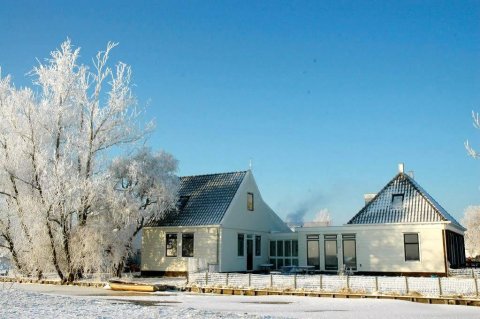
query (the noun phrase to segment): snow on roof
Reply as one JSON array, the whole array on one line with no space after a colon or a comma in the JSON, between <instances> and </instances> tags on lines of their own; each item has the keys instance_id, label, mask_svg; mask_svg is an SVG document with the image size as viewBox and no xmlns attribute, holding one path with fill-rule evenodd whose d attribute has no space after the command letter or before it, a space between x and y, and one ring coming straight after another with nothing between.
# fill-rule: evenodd
<instances>
[{"instance_id":1,"label":"snow on roof","mask_svg":"<svg viewBox=\"0 0 480 319\"><path fill-rule=\"evenodd\" d=\"M212 225L219 225L247 172L235 172L181 177L180 181L179 200L177 204L177 210L167 215L162 221L154 223L148 226L189 226Z\"/></svg>"},{"instance_id":2,"label":"snow on roof","mask_svg":"<svg viewBox=\"0 0 480 319\"><path fill-rule=\"evenodd\" d=\"M417 223L449 221L456 226L463 230L466 229L457 221L440 205L410 176L402 172L400 172L368 203L346 224L368 224L391 223Z\"/></svg>"}]
</instances>

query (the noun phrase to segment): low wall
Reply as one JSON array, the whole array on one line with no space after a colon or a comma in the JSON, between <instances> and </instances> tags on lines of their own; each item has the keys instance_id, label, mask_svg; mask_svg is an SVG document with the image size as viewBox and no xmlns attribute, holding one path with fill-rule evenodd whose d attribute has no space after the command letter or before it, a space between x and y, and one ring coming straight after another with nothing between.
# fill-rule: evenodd
<instances>
[{"instance_id":1,"label":"low wall","mask_svg":"<svg viewBox=\"0 0 480 319\"><path fill-rule=\"evenodd\" d=\"M189 274L187 287L215 287L282 290L310 291L315 292L344 292L368 294L412 295L434 297L462 297L479 298L480 279L476 278L434 277L397 277L375 276L349 276L327 275L315 275L249 274L227 273L211 273L206 272Z\"/></svg>"}]
</instances>

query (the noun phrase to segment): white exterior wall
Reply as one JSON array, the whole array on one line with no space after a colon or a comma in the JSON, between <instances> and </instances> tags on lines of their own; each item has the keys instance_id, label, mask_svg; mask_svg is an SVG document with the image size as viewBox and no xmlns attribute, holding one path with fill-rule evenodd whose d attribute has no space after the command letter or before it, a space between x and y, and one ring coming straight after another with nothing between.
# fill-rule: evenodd
<instances>
[{"instance_id":1,"label":"white exterior wall","mask_svg":"<svg viewBox=\"0 0 480 319\"><path fill-rule=\"evenodd\" d=\"M265 232L261 232L242 229L231 229L221 228L221 260L219 266L219 271L224 272L242 272L247 270L247 235L252 235L253 245L253 269L258 270L260 264L267 263L269 254L268 249L270 234ZM244 234L244 252L243 256L238 256L237 242L238 234ZM261 235L261 256L255 256L255 235Z\"/></svg>"},{"instance_id":2,"label":"white exterior wall","mask_svg":"<svg viewBox=\"0 0 480 319\"><path fill-rule=\"evenodd\" d=\"M269 235L273 232L291 232L289 228L284 223L263 200L257 186L252 173L248 171L221 223L220 263L219 268L220 272L237 271L247 271L246 239L248 234L257 235L262 235L262 243L261 256L253 258L253 269L258 270L260 264L268 262L268 251ZM239 257L237 253L237 235L240 233L245 234L245 238L244 247L245 251L243 257ZM254 210L250 212L247 208L247 196L248 192L254 194Z\"/></svg>"},{"instance_id":3,"label":"white exterior wall","mask_svg":"<svg viewBox=\"0 0 480 319\"><path fill-rule=\"evenodd\" d=\"M307 265L307 235L319 235L320 257L320 270L325 271L325 264L324 235L337 235L338 269L342 269L343 263L343 255L342 234L356 234L356 242L357 272L392 272L405 273L409 272L422 273L445 273L445 267L443 236L443 231L447 225L440 223L430 224L390 224L368 225L349 225L337 227L324 227L298 228L296 232L299 245L299 265ZM420 261L405 261L403 233L418 233ZM280 240L285 237L281 234L271 236L271 240Z\"/></svg>"},{"instance_id":4,"label":"white exterior wall","mask_svg":"<svg viewBox=\"0 0 480 319\"><path fill-rule=\"evenodd\" d=\"M206 227L148 227L143 230L141 262L141 271L155 271L178 272L184 272L188 271L188 267L189 259L201 259L199 264L218 264L217 258L219 229L216 227L204 226ZM194 233L194 257L181 257L182 251L182 233ZM166 233L177 233L177 257L166 257Z\"/></svg>"}]
</instances>

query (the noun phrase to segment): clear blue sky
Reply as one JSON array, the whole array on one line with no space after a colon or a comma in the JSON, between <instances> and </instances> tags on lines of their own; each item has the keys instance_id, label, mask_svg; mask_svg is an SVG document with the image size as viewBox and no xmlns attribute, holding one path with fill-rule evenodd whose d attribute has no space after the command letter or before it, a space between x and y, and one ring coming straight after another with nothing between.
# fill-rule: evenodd
<instances>
[{"instance_id":1,"label":"clear blue sky","mask_svg":"<svg viewBox=\"0 0 480 319\"><path fill-rule=\"evenodd\" d=\"M136 94L141 105L149 102L149 116L156 118L158 128L148 143L155 149L164 148L179 158L181 175L244 170L252 158L256 178L265 200L282 217L301 208L307 209L306 219L311 219L318 210L328 208L336 225L344 223L363 206L363 193L379 191L396 173L397 162L404 162L407 170L414 170L417 181L453 215L460 219L466 206L480 203L480 162L467 157L463 144L467 138L480 149L480 131L473 128L470 116L472 110L480 110L480 2L476 1L350 1L273 2L263 1L74 1L5 1L0 8L0 63L4 73L12 74L17 85L26 85L29 80L25 75L39 59L44 58L68 36L80 48L85 63L110 40L121 42L112 55L114 59L126 62L133 67Z\"/></svg>"}]
</instances>

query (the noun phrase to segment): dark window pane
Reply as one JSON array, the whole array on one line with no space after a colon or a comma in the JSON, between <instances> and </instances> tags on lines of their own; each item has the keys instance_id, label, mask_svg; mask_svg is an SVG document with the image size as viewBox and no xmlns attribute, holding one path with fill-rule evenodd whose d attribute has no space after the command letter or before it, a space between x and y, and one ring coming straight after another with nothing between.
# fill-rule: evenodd
<instances>
[{"instance_id":1,"label":"dark window pane","mask_svg":"<svg viewBox=\"0 0 480 319\"><path fill-rule=\"evenodd\" d=\"M276 256L276 241L270 241L270 256Z\"/></svg>"},{"instance_id":2,"label":"dark window pane","mask_svg":"<svg viewBox=\"0 0 480 319\"><path fill-rule=\"evenodd\" d=\"M319 241L317 240L308 240L307 243L307 265L311 266L315 266L315 269L319 269L320 264L319 255Z\"/></svg>"},{"instance_id":3,"label":"dark window pane","mask_svg":"<svg viewBox=\"0 0 480 319\"><path fill-rule=\"evenodd\" d=\"M299 259L294 258L296 259L292 259L292 265L297 266L299 265L298 260Z\"/></svg>"},{"instance_id":4,"label":"dark window pane","mask_svg":"<svg viewBox=\"0 0 480 319\"><path fill-rule=\"evenodd\" d=\"M325 269L328 270L338 270L337 248L337 242L332 240L325 240Z\"/></svg>"},{"instance_id":5,"label":"dark window pane","mask_svg":"<svg viewBox=\"0 0 480 319\"><path fill-rule=\"evenodd\" d=\"M285 267L286 266L291 266L291 259L288 258L284 260Z\"/></svg>"},{"instance_id":6,"label":"dark window pane","mask_svg":"<svg viewBox=\"0 0 480 319\"><path fill-rule=\"evenodd\" d=\"M182 257L193 257L194 255L194 234L192 233L185 233L183 234L182 235Z\"/></svg>"},{"instance_id":7,"label":"dark window pane","mask_svg":"<svg viewBox=\"0 0 480 319\"><path fill-rule=\"evenodd\" d=\"M168 234L167 232L166 237L166 256L169 257L176 257L177 255L177 234Z\"/></svg>"},{"instance_id":8,"label":"dark window pane","mask_svg":"<svg viewBox=\"0 0 480 319\"><path fill-rule=\"evenodd\" d=\"M292 243L292 256L294 257L298 257L298 242L297 240L293 240Z\"/></svg>"},{"instance_id":9,"label":"dark window pane","mask_svg":"<svg viewBox=\"0 0 480 319\"><path fill-rule=\"evenodd\" d=\"M405 256L405 260L408 261L418 261L420 260L419 251L419 247L418 234L404 234L404 240Z\"/></svg>"},{"instance_id":10,"label":"dark window pane","mask_svg":"<svg viewBox=\"0 0 480 319\"><path fill-rule=\"evenodd\" d=\"M345 266L352 269L352 270L356 270L356 249L355 244L356 244L355 240L349 240L351 239L347 240L343 240L343 261Z\"/></svg>"},{"instance_id":11,"label":"dark window pane","mask_svg":"<svg viewBox=\"0 0 480 319\"><path fill-rule=\"evenodd\" d=\"M418 243L418 234L404 234L405 243Z\"/></svg>"},{"instance_id":12,"label":"dark window pane","mask_svg":"<svg viewBox=\"0 0 480 319\"><path fill-rule=\"evenodd\" d=\"M291 255L291 242L290 240L286 240L285 243L285 255L286 257L290 257Z\"/></svg>"},{"instance_id":13,"label":"dark window pane","mask_svg":"<svg viewBox=\"0 0 480 319\"><path fill-rule=\"evenodd\" d=\"M284 265L283 263L283 259L277 259L277 269L281 269Z\"/></svg>"},{"instance_id":14,"label":"dark window pane","mask_svg":"<svg viewBox=\"0 0 480 319\"><path fill-rule=\"evenodd\" d=\"M240 256L244 256L244 234L238 234L237 241L237 255Z\"/></svg>"},{"instance_id":15,"label":"dark window pane","mask_svg":"<svg viewBox=\"0 0 480 319\"><path fill-rule=\"evenodd\" d=\"M405 244L405 260L408 261L416 261L420 260L419 255L419 248L418 244Z\"/></svg>"},{"instance_id":16,"label":"dark window pane","mask_svg":"<svg viewBox=\"0 0 480 319\"><path fill-rule=\"evenodd\" d=\"M261 236L257 235L255 237L255 256L261 256Z\"/></svg>"},{"instance_id":17,"label":"dark window pane","mask_svg":"<svg viewBox=\"0 0 480 319\"><path fill-rule=\"evenodd\" d=\"M283 253L283 241L277 241L277 255L278 257L282 257L284 256Z\"/></svg>"}]
</instances>

